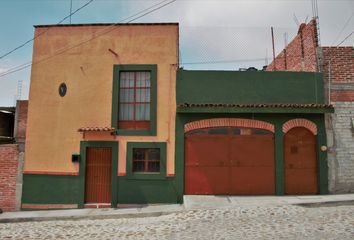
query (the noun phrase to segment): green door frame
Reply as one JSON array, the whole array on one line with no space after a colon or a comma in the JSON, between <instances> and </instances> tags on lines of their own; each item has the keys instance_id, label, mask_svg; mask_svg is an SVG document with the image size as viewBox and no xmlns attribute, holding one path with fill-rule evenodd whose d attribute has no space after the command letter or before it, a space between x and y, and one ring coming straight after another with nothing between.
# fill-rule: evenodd
<instances>
[{"instance_id":1,"label":"green door frame","mask_svg":"<svg viewBox=\"0 0 354 240\"><path fill-rule=\"evenodd\" d=\"M86 151L88 147L110 147L112 150L112 168L111 191L111 207L114 208L117 206L117 187L118 187L117 183L118 161L118 141L80 141L80 154L81 156L79 174L79 185L80 183L79 191L79 200L78 207L83 209L85 202L85 184L86 162Z\"/></svg>"}]
</instances>

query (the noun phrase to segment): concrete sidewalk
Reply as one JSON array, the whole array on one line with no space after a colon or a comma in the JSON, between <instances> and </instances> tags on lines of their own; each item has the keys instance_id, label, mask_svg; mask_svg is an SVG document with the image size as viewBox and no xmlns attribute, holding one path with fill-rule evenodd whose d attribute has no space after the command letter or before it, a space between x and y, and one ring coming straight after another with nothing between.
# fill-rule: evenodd
<instances>
[{"instance_id":1,"label":"concrete sidewalk","mask_svg":"<svg viewBox=\"0 0 354 240\"><path fill-rule=\"evenodd\" d=\"M274 205L279 206L293 204L291 205L340 203L354 204L354 194L343 194L339 195L322 195L300 196L213 196L191 195L184 196L184 205L176 204L166 204L147 206L142 206L135 208L119 208L115 209L111 208L97 209L81 209L59 210L30 211L14 212L7 212L0 215L0 223L11 222L41 221L58 220L91 219L124 218L158 216L178 212L191 210L206 209L230 208L246 206L263 206Z\"/></svg>"}]
</instances>

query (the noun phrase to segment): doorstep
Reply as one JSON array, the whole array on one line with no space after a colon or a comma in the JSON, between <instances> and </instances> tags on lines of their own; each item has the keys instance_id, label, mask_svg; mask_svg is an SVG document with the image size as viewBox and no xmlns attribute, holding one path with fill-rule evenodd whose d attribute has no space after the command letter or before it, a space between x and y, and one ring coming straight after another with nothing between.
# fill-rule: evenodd
<instances>
[{"instance_id":1,"label":"doorstep","mask_svg":"<svg viewBox=\"0 0 354 240\"><path fill-rule=\"evenodd\" d=\"M85 205L84 203L84 208L111 208L111 204L109 203L86 203Z\"/></svg>"}]
</instances>

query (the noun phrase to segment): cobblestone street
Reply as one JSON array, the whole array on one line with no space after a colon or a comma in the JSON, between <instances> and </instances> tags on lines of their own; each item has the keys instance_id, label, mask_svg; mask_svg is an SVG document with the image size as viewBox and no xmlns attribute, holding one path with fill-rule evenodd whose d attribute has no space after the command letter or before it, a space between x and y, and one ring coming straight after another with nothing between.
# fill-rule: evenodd
<instances>
[{"instance_id":1,"label":"cobblestone street","mask_svg":"<svg viewBox=\"0 0 354 240\"><path fill-rule=\"evenodd\" d=\"M320 206L306 207L290 205L284 206L254 206L234 208L193 210L156 217L85 220L66 220L35 222L7 223L0 224L0 239L343 239L354 239L354 205L340 206Z\"/></svg>"}]
</instances>

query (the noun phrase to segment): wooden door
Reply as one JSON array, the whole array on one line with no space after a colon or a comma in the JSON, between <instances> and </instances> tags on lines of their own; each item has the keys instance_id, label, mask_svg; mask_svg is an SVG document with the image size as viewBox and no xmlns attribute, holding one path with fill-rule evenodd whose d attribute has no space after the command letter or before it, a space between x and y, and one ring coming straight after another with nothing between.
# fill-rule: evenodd
<instances>
[{"instance_id":1,"label":"wooden door","mask_svg":"<svg viewBox=\"0 0 354 240\"><path fill-rule=\"evenodd\" d=\"M305 128L301 127L296 127L287 132L284 137L284 154L285 176L285 194L315 194L318 192L317 175L317 165L316 142L316 137L310 131Z\"/></svg>"},{"instance_id":2,"label":"wooden door","mask_svg":"<svg viewBox=\"0 0 354 240\"><path fill-rule=\"evenodd\" d=\"M105 147L90 147L87 148L85 185L85 203L111 203L111 177L112 171L112 149Z\"/></svg>"}]
</instances>

